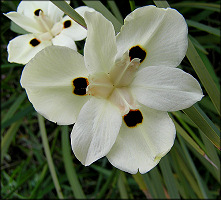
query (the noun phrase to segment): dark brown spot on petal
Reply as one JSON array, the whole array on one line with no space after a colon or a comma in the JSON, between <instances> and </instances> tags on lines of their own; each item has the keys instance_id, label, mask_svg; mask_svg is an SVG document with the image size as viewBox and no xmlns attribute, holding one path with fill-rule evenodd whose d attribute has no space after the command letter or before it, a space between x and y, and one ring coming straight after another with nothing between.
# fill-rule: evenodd
<instances>
[{"instance_id":1,"label":"dark brown spot on petal","mask_svg":"<svg viewBox=\"0 0 221 200\"><path fill-rule=\"evenodd\" d=\"M66 22L65 20L63 24L64 28L67 28L71 26L71 20L66 20Z\"/></svg>"},{"instance_id":2,"label":"dark brown spot on petal","mask_svg":"<svg viewBox=\"0 0 221 200\"><path fill-rule=\"evenodd\" d=\"M87 78L81 77L79 77L73 80L73 84L74 88L73 93L77 95L82 95L80 96L85 95L86 95L86 89L89 83Z\"/></svg>"},{"instance_id":3,"label":"dark brown spot on petal","mask_svg":"<svg viewBox=\"0 0 221 200\"><path fill-rule=\"evenodd\" d=\"M136 109L137 110L130 110L129 113L123 116L124 121L128 127L133 128L131 127L136 127L136 125L142 123L143 119L142 112L141 114L140 110Z\"/></svg>"},{"instance_id":4,"label":"dark brown spot on petal","mask_svg":"<svg viewBox=\"0 0 221 200\"><path fill-rule=\"evenodd\" d=\"M40 11L43 12L41 9L38 9L34 11L34 15L37 16L41 15L40 14Z\"/></svg>"},{"instance_id":5,"label":"dark brown spot on petal","mask_svg":"<svg viewBox=\"0 0 221 200\"><path fill-rule=\"evenodd\" d=\"M130 60L133 60L134 58L138 58L140 59L140 63L142 63L144 59L145 59L147 54L145 50L142 48L140 48L142 47L138 45L136 46L132 46L134 47L130 48L129 53Z\"/></svg>"},{"instance_id":6,"label":"dark brown spot on petal","mask_svg":"<svg viewBox=\"0 0 221 200\"><path fill-rule=\"evenodd\" d=\"M34 47L40 44L41 42L35 38L33 39L29 42L32 47Z\"/></svg>"}]
</instances>

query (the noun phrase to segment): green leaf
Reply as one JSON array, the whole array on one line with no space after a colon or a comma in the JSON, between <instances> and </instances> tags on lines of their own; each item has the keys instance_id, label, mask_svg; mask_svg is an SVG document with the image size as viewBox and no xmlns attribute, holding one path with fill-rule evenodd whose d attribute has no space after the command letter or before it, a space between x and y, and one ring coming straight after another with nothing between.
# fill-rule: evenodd
<instances>
[{"instance_id":1,"label":"green leaf","mask_svg":"<svg viewBox=\"0 0 221 200\"><path fill-rule=\"evenodd\" d=\"M4 157L7 152L8 148L10 145L17 132L17 131L19 128L22 122L22 120L20 120L12 124L10 128L9 128L4 136L1 141L1 162L3 161Z\"/></svg>"},{"instance_id":2,"label":"green leaf","mask_svg":"<svg viewBox=\"0 0 221 200\"><path fill-rule=\"evenodd\" d=\"M111 184L114 180L114 178L116 178L119 174L120 171L116 168L114 168L111 173L107 180L104 184L97 196L96 199L104 199L105 192L109 189L110 189Z\"/></svg>"},{"instance_id":3,"label":"green leaf","mask_svg":"<svg viewBox=\"0 0 221 200\"><path fill-rule=\"evenodd\" d=\"M217 87L209 72L206 67L192 43L189 38L189 41L188 39L189 44L186 55L195 71L200 79L203 85L211 99L213 103L216 108L217 111L220 115L220 92Z\"/></svg>"},{"instance_id":4,"label":"green leaf","mask_svg":"<svg viewBox=\"0 0 221 200\"><path fill-rule=\"evenodd\" d=\"M191 26L203 31L207 32L216 36L220 37L220 30L216 28L211 27L201 23L191 20L186 20L186 21L189 27L190 26Z\"/></svg>"},{"instance_id":5,"label":"green leaf","mask_svg":"<svg viewBox=\"0 0 221 200\"><path fill-rule=\"evenodd\" d=\"M10 189L6 196L2 197L3 199L7 199L13 195L16 190L19 190L17 189L30 179L33 178L33 175L40 170L43 166L43 164L39 166L34 170L30 171L29 170L26 174L26 175L25 177L23 173L23 177L24 176L22 179L15 187L11 188Z\"/></svg>"},{"instance_id":6,"label":"green leaf","mask_svg":"<svg viewBox=\"0 0 221 200\"><path fill-rule=\"evenodd\" d=\"M169 153L168 155L162 158L159 164L160 168L161 169L164 180L167 187L170 198L180 199L180 196L176 186L176 182L173 174L172 171L169 160L168 159Z\"/></svg>"},{"instance_id":7,"label":"green leaf","mask_svg":"<svg viewBox=\"0 0 221 200\"><path fill-rule=\"evenodd\" d=\"M147 199L151 199L152 198L149 192L145 182L141 174L138 172L139 173L135 174L132 175L135 180L139 186L139 187L143 192L147 198Z\"/></svg>"},{"instance_id":8,"label":"green leaf","mask_svg":"<svg viewBox=\"0 0 221 200\"><path fill-rule=\"evenodd\" d=\"M198 49L205 54L209 54L208 53L204 47L194 38L190 35L189 36L189 37L191 41L197 49Z\"/></svg>"},{"instance_id":9,"label":"green leaf","mask_svg":"<svg viewBox=\"0 0 221 200\"><path fill-rule=\"evenodd\" d=\"M153 168L151 171L148 172L148 173L141 175L143 176L145 181L147 185L151 192L151 186L153 187L152 190L152 197L155 198L160 199L164 199L169 196L168 195L167 192L164 187L162 178L160 173L158 169L158 167ZM150 179L146 178L144 178L148 176L150 176ZM148 180L151 180L149 183ZM153 194L154 192L154 196Z\"/></svg>"},{"instance_id":10,"label":"green leaf","mask_svg":"<svg viewBox=\"0 0 221 200\"><path fill-rule=\"evenodd\" d=\"M184 179L180 184L182 184L185 188L186 198L189 199L190 197L195 199L196 197L193 193L192 195L193 191L194 191L198 198L202 199L203 197L203 196L195 179L190 171L190 168L185 158L182 150L181 149L180 144L175 143L174 147L171 151L171 154L173 158L173 160L177 165L177 166L175 165L173 166L176 171L177 171L178 179ZM184 185L186 181L187 182L189 183L186 185ZM178 180L180 181L182 180Z\"/></svg>"},{"instance_id":11,"label":"green leaf","mask_svg":"<svg viewBox=\"0 0 221 200\"><path fill-rule=\"evenodd\" d=\"M123 199L129 199L129 197L127 193L127 190L125 185L126 179L125 175L123 171L121 171L118 178L118 186L120 194L120 198Z\"/></svg>"},{"instance_id":12,"label":"green leaf","mask_svg":"<svg viewBox=\"0 0 221 200\"><path fill-rule=\"evenodd\" d=\"M181 137L178 134L178 138L181 144L181 146L185 156L185 161L186 159L196 179L199 186L199 187L204 199L206 199L211 198L211 197L208 192L208 190L205 185L205 183L204 183L202 178L197 170L196 166L195 166L189 153Z\"/></svg>"},{"instance_id":13,"label":"green leaf","mask_svg":"<svg viewBox=\"0 0 221 200\"><path fill-rule=\"evenodd\" d=\"M212 172L215 172L216 176L216 177L220 183L220 160L219 156L217 152L217 150L204 134L200 131L201 136L206 148L208 155L211 159L214 164L213 166L210 166Z\"/></svg>"},{"instance_id":14,"label":"green leaf","mask_svg":"<svg viewBox=\"0 0 221 200\"><path fill-rule=\"evenodd\" d=\"M129 4L130 4L131 11L135 10L136 7L135 4L134 0L129 0Z\"/></svg>"},{"instance_id":15,"label":"green leaf","mask_svg":"<svg viewBox=\"0 0 221 200\"><path fill-rule=\"evenodd\" d=\"M42 171L39 179L37 183L32 191L30 196L29 199L36 199L36 197L35 196L42 183L43 182L44 182L47 170L48 170L48 166L49 165L45 164Z\"/></svg>"},{"instance_id":16,"label":"green leaf","mask_svg":"<svg viewBox=\"0 0 221 200\"><path fill-rule=\"evenodd\" d=\"M213 11L220 12L220 5L218 4L209 3L199 2L181 2L177 3L171 4L172 7L177 8L182 7L180 8L186 7L195 8L209 10Z\"/></svg>"},{"instance_id":17,"label":"green leaf","mask_svg":"<svg viewBox=\"0 0 221 200\"><path fill-rule=\"evenodd\" d=\"M171 6L166 2L168 1L162 0L154 0L155 5L160 8L166 8Z\"/></svg>"},{"instance_id":18,"label":"green leaf","mask_svg":"<svg viewBox=\"0 0 221 200\"><path fill-rule=\"evenodd\" d=\"M189 108L183 110L183 111L198 127L208 138L220 151L220 133L216 126L213 123L200 108L196 103L195 105Z\"/></svg>"},{"instance_id":19,"label":"green leaf","mask_svg":"<svg viewBox=\"0 0 221 200\"><path fill-rule=\"evenodd\" d=\"M15 67L23 67L25 66L17 63L6 63L8 64L3 64L1 65L1 69L7 69Z\"/></svg>"},{"instance_id":20,"label":"green leaf","mask_svg":"<svg viewBox=\"0 0 221 200\"><path fill-rule=\"evenodd\" d=\"M59 8L66 14L75 21L79 24L85 28L87 28L87 26L85 22L83 17L76 12L65 0L55 1L57 0L51 0L52 4L53 3Z\"/></svg>"},{"instance_id":21,"label":"green leaf","mask_svg":"<svg viewBox=\"0 0 221 200\"><path fill-rule=\"evenodd\" d=\"M200 57L205 65L212 78L216 84L216 85L220 91L220 86L219 79L216 74L214 70L214 68L209 60L206 55L201 52L198 51L198 53Z\"/></svg>"},{"instance_id":22,"label":"green leaf","mask_svg":"<svg viewBox=\"0 0 221 200\"><path fill-rule=\"evenodd\" d=\"M68 130L68 126L62 126L62 151L65 168L65 171L73 192L75 198L80 199L86 199L86 197L79 182L78 177L74 168L74 164L72 163L71 150L71 145L69 139L70 139Z\"/></svg>"},{"instance_id":23,"label":"green leaf","mask_svg":"<svg viewBox=\"0 0 221 200\"><path fill-rule=\"evenodd\" d=\"M117 19L122 25L123 23L123 18L115 2L116 1L107 1L108 5L109 5L111 10Z\"/></svg>"},{"instance_id":24,"label":"green leaf","mask_svg":"<svg viewBox=\"0 0 221 200\"><path fill-rule=\"evenodd\" d=\"M205 151L202 150L198 145L187 133L176 121L173 121L175 125L177 131L186 141L189 145L193 148L201 155L209 162L213 165L215 165L208 157L205 152Z\"/></svg>"},{"instance_id":25,"label":"green leaf","mask_svg":"<svg viewBox=\"0 0 221 200\"><path fill-rule=\"evenodd\" d=\"M115 29L116 34L117 33L119 32L122 25L110 11L99 1L95 0L93 1L83 1L87 6L93 8L97 11L103 14L105 18L106 18L111 21Z\"/></svg>"},{"instance_id":26,"label":"green leaf","mask_svg":"<svg viewBox=\"0 0 221 200\"><path fill-rule=\"evenodd\" d=\"M28 103L27 105L22 108L24 109L22 109L14 115L12 115L14 116L4 122L2 122L1 127L2 130L7 127L11 125L13 123L27 115L27 114L35 112L34 111L33 106Z\"/></svg>"},{"instance_id":27,"label":"green leaf","mask_svg":"<svg viewBox=\"0 0 221 200\"><path fill-rule=\"evenodd\" d=\"M17 110L21 104L26 98L26 93L24 92L18 97L17 98L17 99L12 105L4 117L3 116L2 123L3 123L7 120L12 117Z\"/></svg>"}]
</instances>

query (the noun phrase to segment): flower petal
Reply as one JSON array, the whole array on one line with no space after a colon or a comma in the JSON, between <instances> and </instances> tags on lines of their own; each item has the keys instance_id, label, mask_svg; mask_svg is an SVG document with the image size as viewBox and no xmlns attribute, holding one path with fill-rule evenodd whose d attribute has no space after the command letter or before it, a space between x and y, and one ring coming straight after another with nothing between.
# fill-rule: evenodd
<instances>
[{"instance_id":1,"label":"flower petal","mask_svg":"<svg viewBox=\"0 0 221 200\"><path fill-rule=\"evenodd\" d=\"M68 16L66 16L62 19L63 27L62 34L64 34L71 38L75 41L84 40L82 39L86 38L87 34L87 30L73 20ZM68 24L68 26L65 25Z\"/></svg>"},{"instance_id":2,"label":"flower petal","mask_svg":"<svg viewBox=\"0 0 221 200\"><path fill-rule=\"evenodd\" d=\"M88 74L84 64L83 56L71 49L66 47L55 46L51 46L44 49L35 56L25 67L22 73L21 82L22 87L26 89L27 94L30 101L33 105L36 111L42 114L46 118L51 121L61 124L65 125L74 123L79 112L84 103L89 99L89 95L77 95L73 93L74 88L73 84L73 80L78 77L83 77L87 78Z\"/></svg>"},{"instance_id":3,"label":"flower petal","mask_svg":"<svg viewBox=\"0 0 221 200\"><path fill-rule=\"evenodd\" d=\"M75 10L77 13L83 17L84 17L84 15L86 11L91 12L96 11L94 9L87 6L79 6L81 7L77 7Z\"/></svg>"},{"instance_id":4,"label":"flower petal","mask_svg":"<svg viewBox=\"0 0 221 200\"><path fill-rule=\"evenodd\" d=\"M64 15L64 12L57 7L56 5L49 1L48 8L48 13L47 13L52 22L56 23L57 22L61 20L63 15ZM70 4L70 1L65 1L69 4Z\"/></svg>"},{"instance_id":5,"label":"flower petal","mask_svg":"<svg viewBox=\"0 0 221 200\"><path fill-rule=\"evenodd\" d=\"M132 174L136 174L138 170L142 174L147 172L157 165L161 158L170 150L173 145L175 137L176 132L175 127L172 121L166 112L158 111L143 106L140 109L143 117L143 121L135 127L128 127L124 121L121 127L120 132L115 143L110 151L107 155L107 157L111 164L121 170L128 172Z\"/></svg>"},{"instance_id":6,"label":"flower petal","mask_svg":"<svg viewBox=\"0 0 221 200\"><path fill-rule=\"evenodd\" d=\"M63 26L64 24L64 30L63 28L62 34L64 34L70 37L75 41L77 41L85 39L87 35L87 30L73 20L68 16L65 16L62 20ZM89 12L93 12L94 10L95 9L86 6L82 6L77 8L74 10L83 17L84 17L84 13L87 11ZM65 27L65 23L67 22L69 21L72 23L68 23L71 25L66 28Z\"/></svg>"},{"instance_id":7,"label":"flower petal","mask_svg":"<svg viewBox=\"0 0 221 200\"><path fill-rule=\"evenodd\" d=\"M25 30L31 33L42 33L43 31L43 30L42 26L33 19L32 19L17 12L10 12L6 14L3 14L6 16L19 26L23 28Z\"/></svg>"},{"instance_id":8,"label":"flower petal","mask_svg":"<svg viewBox=\"0 0 221 200\"><path fill-rule=\"evenodd\" d=\"M21 1L17 8L17 12L24 15L24 16L28 17L32 19L36 16L35 13L36 10L41 9L45 14L48 13L48 5L52 2L48 1Z\"/></svg>"},{"instance_id":9,"label":"flower petal","mask_svg":"<svg viewBox=\"0 0 221 200\"><path fill-rule=\"evenodd\" d=\"M8 55L8 61L11 62L19 63L24 64L28 63L39 51L48 46L52 45L53 44L49 41L41 41L34 36L36 35L30 34L25 34L27 35L22 35L18 36L9 42L8 47L7 45Z\"/></svg>"},{"instance_id":10,"label":"flower petal","mask_svg":"<svg viewBox=\"0 0 221 200\"><path fill-rule=\"evenodd\" d=\"M201 87L195 78L194 78L189 74L177 68L165 67L159 67L151 66L141 69L137 74L131 85L132 91L138 101L148 107L163 111L174 111L183 109L187 108L191 106L198 101L200 101L203 96Z\"/></svg>"},{"instance_id":11,"label":"flower petal","mask_svg":"<svg viewBox=\"0 0 221 200\"><path fill-rule=\"evenodd\" d=\"M122 121L122 118L119 110L108 101L92 97L83 107L81 110L76 123L73 128L71 135L71 141L72 149L75 155L86 167L98 159L104 156L108 153L115 141L119 132Z\"/></svg>"},{"instance_id":12,"label":"flower petal","mask_svg":"<svg viewBox=\"0 0 221 200\"><path fill-rule=\"evenodd\" d=\"M64 12L62 11L55 5L51 2L49 1L21 1L17 9L17 13L18 12L30 18L35 19L36 15L35 16L35 11L40 9L41 10L42 10L44 14L48 16L51 21L52 22L54 23L60 21L62 17L64 14ZM66 1L69 3L70 3L70 1Z\"/></svg>"},{"instance_id":13,"label":"flower petal","mask_svg":"<svg viewBox=\"0 0 221 200\"><path fill-rule=\"evenodd\" d=\"M184 57L187 49L188 44L187 33L188 31L186 22L182 15L174 9L168 8L158 8L154 6L148 6L144 7L138 8L131 13L127 16L120 32L117 37L117 45L118 51L117 58L122 57L123 53L130 49L134 46L140 45L146 52L146 57L142 63L142 66L163 66L174 67L178 66Z\"/></svg>"},{"instance_id":14,"label":"flower petal","mask_svg":"<svg viewBox=\"0 0 221 200\"><path fill-rule=\"evenodd\" d=\"M87 37L84 50L85 60L85 64L87 68L90 73L103 72L104 72L108 73L113 65L114 65L115 57L117 51L116 46L116 40L115 35L114 28L111 22L109 21L102 15L98 12L94 11L95 12L85 12L85 15L84 15L88 30L87 35Z\"/></svg>"},{"instance_id":15,"label":"flower petal","mask_svg":"<svg viewBox=\"0 0 221 200\"><path fill-rule=\"evenodd\" d=\"M53 45L64 46L68 47L74 50L78 50L77 49L76 45L72 38L69 37L62 33L58 35L52 39L52 41Z\"/></svg>"}]
</instances>

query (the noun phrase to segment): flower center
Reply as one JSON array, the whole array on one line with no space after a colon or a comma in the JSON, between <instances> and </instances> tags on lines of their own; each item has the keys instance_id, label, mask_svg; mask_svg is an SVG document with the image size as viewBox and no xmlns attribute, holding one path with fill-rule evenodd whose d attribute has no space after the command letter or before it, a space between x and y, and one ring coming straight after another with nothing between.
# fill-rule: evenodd
<instances>
[{"instance_id":1,"label":"flower center","mask_svg":"<svg viewBox=\"0 0 221 200\"><path fill-rule=\"evenodd\" d=\"M54 24L53 23L49 18L49 17L45 15L43 11L40 9L36 9L34 13L36 17L35 17L37 21L40 25L43 33L39 36L39 39L44 41L45 40L50 40L61 32L63 27L62 23L59 22Z\"/></svg>"},{"instance_id":2,"label":"flower center","mask_svg":"<svg viewBox=\"0 0 221 200\"><path fill-rule=\"evenodd\" d=\"M89 84L87 88L87 94L94 96L98 98L104 98L109 100L119 108L122 114L122 116L126 114L132 109L136 109L139 107L138 106L133 96L130 91L130 85L134 77L140 63L140 59L136 58L130 61L129 53L127 51L120 60L115 62L115 64L109 73L107 74L103 72L98 73L90 75L89 78Z\"/></svg>"}]
</instances>

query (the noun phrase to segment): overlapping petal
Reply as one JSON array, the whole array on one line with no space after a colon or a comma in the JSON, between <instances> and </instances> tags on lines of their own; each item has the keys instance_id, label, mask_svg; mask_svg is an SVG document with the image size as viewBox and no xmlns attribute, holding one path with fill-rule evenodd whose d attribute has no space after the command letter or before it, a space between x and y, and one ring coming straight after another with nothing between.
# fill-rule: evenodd
<instances>
[{"instance_id":1,"label":"overlapping petal","mask_svg":"<svg viewBox=\"0 0 221 200\"><path fill-rule=\"evenodd\" d=\"M75 41L84 40L82 39L86 38L87 34L87 30L73 20L68 16L65 16L62 20L63 25L66 21L70 21L71 23L70 27L66 28L65 27L62 31L62 34L64 34L71 38Z\"/></svg>"},{"instance_id":2,"label":"overlapping petal","mask_svg":"<svg viewBox=\"0 0 221 200\"><path fill-rule=\"evenodd\" d=\"M125 19L124 24L120 32L117 37L117 45L118 51L117 58L120 58L123 54L125 52L134 46L139 45L146 51L147 55L143 62L142 61L142 66L163 66L174 67L178 66L184 57L186 52L188 43L187 40L187 35L188 29L185 20L180 13L173 9L169 8L157 8L154 6L146 6L144 7L138 8L128 15Z\"/></svg>"},{"instance_id":3,"label":"overlapping petal","mask_svg":"<svg viewBox=\"0 0 221 200\"><path fill-rule=\"evenodd\" d=\"M42 27L39 23L38 23L32 19L17 12L10 12L6 14L3 14L8 17L10 19L15 23L25 30L31 33L42 33L44 31Z\"/></svg>"},{"instance_id":4,"label":"overlapping petal","mask_svg":"<svg viewBox=\"0 0 221 200\"><path fill-rule=\"evenodd\" d=\"M76 121L76 117L79 113L81 108L88 99L88 95L80 96L73 93L73 80L78 77L87 77L88 73L84 65L83 56L71 49L66 47L52 46L46 48L37 54L25 67L22 73L21 82L22 87L26 89L27 94L30 101L33 105L36 111L40 113L46 118L54 122L65 125L74 123Z\"/></svg>"},{"instance_id":5,"label":"overlapping petal","mask_svg":"<svg viewBox=\"0 0 221 200\"><path fill-rule=\"evenodd\" d=\"M117 52L115 35L114 28L111 22L109 21L102 15L98 12L85 12L85 15L84 15L88 30L87 35L87 37L84 49L85 63L88 70L91 73L101 72L102 71L107 73L111 70L109 69L114 65L115 57L115 56Z\"/></svg>"},{"instance_id":6,"label":"overlapping petal","mask_svg":"<svg viewBox=\"0 0 221 200\"><path fill-rule=\"evenodd\" d=\"M34 34L25 34L27 35L22 35L18 36L9 42L8 47L7 45L8 55L8 61L22 64L25 64L39 52L39 51L52 44L51 41L43 41L37 40L36 46L31 45L31 41L36 38Z\"/></svg>"},{"instance_id":7,"label":"overlapping petal","mask_svg":"<svg viewBox=\"0 0 221 200\"><path fill-rule=\"evenodd\" d=\"M143 106L140 110L143 116L143 122L135 127L129 128L123 121L121 127L120 132L115 143L110 151L107 155L107 157L111 164L121 170L134 174L138 172L138 171L143 174L147 172L157 165L161 158L169 151L172 146L174 142L176 132L175 127L172 121L166 112L158 111Z\"/></svg>"},{"instance_id":8,"label":"overlapping petal","mask_svg":"<svg viewBox=\"0 0 221 200\"><path fill-rule=\"evenodd\" d=\"M30 18L34 21L35 21L35 17L36 17L34 13L36 10L41 9L45 15L47 15L53 23L57 22L61 19L64 14L64 12L62 11L55 5L50 1L21 1L17 9L17 12L26 16ZM70 1L66 1L69 3L70 3Z\"/></svg>"},{"instance_id":9,"label":"overlapping petal","mask_svg":"<svg viewBox=\"0 0 221 200\"><path fill-rule=\"evenodd\" d=\"M92 97L82 108L77 119L76 123L73 128L71 135L71 143L73 151L76 157L85 165L89 165L98 159L106 155L109 151L113 145L116 139L119 132L122 120L121 114L117 108L108 101L104 99L100 99Z\"/></svg>"},{"instance_id":10,"label":"overlapping petal","mask_svg":"<svg viewBox=\"0 0 221 200\"><path fill-rule=\"evenodd\" d=\"M35 15L34 13L36 10L41 9L44 13L48 13L48 5L52 3L49 1L21 1L17 8L17 12L24 15L25 16L31 18L29 19L34 19Z\"/></svg>"},{"instance_id":11,"label":"overlapping petal","mask_svg":"<svg viewBox=\"0 0 221 200\"><path fill-rule=\"evenodd\" d=\"M56 6L56 5L49 1L48 10L48 15L51 21L55 23L61 20L64 14L65 13ZM70 3L71 2L66 0L66 1L69 5Z\"/></svg>"},{"instance_id":12,"label":"overlapping petal","mask_svg":"<svg viewBox=\"0 0 221 200\"><path fill-rule=\"evenodd\" d=\"M196 79L195 79L189 74L177 68L165 67L159 67L152 66L141 69L137 74L135 78L131 85L132 91L138 101L148 107L164 111L175 111L187 108L193 105L195 102L200 101L203 96L201 87L200 86Z\"/></svg>"},{"instance_id":13,"label":"overlapping petal","mask_svg":"<svg viewBox=\"0 0 221 200\"><path fill-rule=\"evenodd\" d=\"M58 35L52 39L52 41L53 45L64 46L68 47L74 50L77 50L77 47L74 41L69 37L62 33Z\"/></svg>"},{"instance_id":14,"label":"overlapping petal","mask_svg":"<svg viewBox=\"0 0 221 200\"><path fill-rule=\"evenodd\" d=\"M68 36L74 40L75 41L77 41L85 39L87 35L87 30L73 20L68 16L66 16L62 19L62 23L69 20L71 21L71 26L63 29L62 34L64 34ZM74 10L83 17L84 17L84 13L87 11L89 12L93 12L94 10L95 9L86 6L82 6L77 8Z\"/></svg>"}]
</instances>

